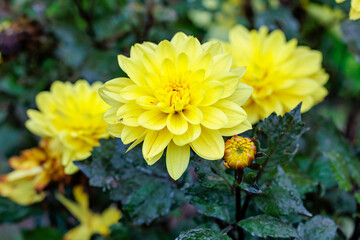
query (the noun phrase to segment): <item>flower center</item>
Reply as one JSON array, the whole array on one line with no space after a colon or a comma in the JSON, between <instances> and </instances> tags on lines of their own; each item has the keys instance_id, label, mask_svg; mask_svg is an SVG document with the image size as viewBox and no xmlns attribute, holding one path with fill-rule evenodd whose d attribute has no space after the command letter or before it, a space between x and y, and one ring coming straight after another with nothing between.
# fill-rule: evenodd
<instances>
[{"instance_id":1,"label":"flower center","mask_svg":"<svg viewBox=\"0 0 360 240\"><path fill-rule=\"evenodd\" d=\"M174 112L174 111L178 112L184 110L185 106L189 104L190 98L190 87L189 80L179 77L177 78L169 79L166 84L164 84L163 88L155 90L155 95L159 102L158 106L160 106L161 110L165 112Z\"/></svg>"}]
</instances>

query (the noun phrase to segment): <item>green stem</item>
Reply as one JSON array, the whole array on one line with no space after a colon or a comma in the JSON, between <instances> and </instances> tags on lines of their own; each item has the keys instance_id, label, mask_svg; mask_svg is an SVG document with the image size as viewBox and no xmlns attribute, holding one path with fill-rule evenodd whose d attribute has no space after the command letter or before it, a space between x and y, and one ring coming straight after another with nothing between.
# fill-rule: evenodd
<instances>
[{"instance_id":1,"label":"green stem","mask_svg":"<svg viewBox=\"0 0 360 240\"><path fill-rule=\"evenodd\" d=\"M236 189L235 187L236 203L236 226L238 234L238 238L239 240L243 240L244 238L244 234L242 228L237 225L238 223L238 222L242 220L241 215L242 217L241 211L242 213L241 206L241 190L240 185L242 181L243 177L244 174L243 169L236 169L235 172L235 178L237 182Z\"/></svg>"}]
</instances>

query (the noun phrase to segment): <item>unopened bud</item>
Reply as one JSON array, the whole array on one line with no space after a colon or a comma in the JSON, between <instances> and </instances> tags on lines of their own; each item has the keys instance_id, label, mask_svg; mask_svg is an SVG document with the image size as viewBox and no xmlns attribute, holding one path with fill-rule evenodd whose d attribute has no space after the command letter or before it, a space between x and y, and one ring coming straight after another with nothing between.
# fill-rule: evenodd
<instances>
[{"instance_id":1,"label":"unopened bud","mask_svg":"<svg viewBox=\"0 0 360 240\"><path fill-rule=\"evenodd\" d=\"M246 138L239 136L235 135L230 139L226 141L225 146L225 152L224 157L225 161L224 164L227 168L242 169L243 169L252 163L252 162L255 158L256 151L256 147L254 143L250 138Z\"/></svg>"}]
</instances>

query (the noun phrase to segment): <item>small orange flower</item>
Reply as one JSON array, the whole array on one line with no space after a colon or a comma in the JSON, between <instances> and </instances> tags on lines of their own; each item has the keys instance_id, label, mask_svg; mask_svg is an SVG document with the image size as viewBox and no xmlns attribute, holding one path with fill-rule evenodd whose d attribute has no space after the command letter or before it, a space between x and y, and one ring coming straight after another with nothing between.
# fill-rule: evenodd
<instances>
[{"instance_id":1,"label":"small orange flower","mask_svg":"<svg viewBox=\"0 0 360 240\"><path fill-rule=\"evenodd\" d=\"M21 152L20 156L15 156L9 159L9 164L14 170L8 174L0 176L0 196L6 197L19 204L24 205L29 205L43 200L45 196L44 189L51 181L68 181L70 176L65 174L63 165L61 163L61 153L59 153L59 144L56 139L42 139L39 144L39 147L28 149Z\"/></svg>"},{"instance_id":2,"label":"small orange flower","mask_svg":"<svg viewBox=\"0 0 360 240\"><path fill-rule=\"evenodd\" d=\"M24 170L28 170L36 168L41 167L42 171L35 176L34 176L33 180L36 191L41 191L48 185L51 180L57 182L65 179L67 176L64 171L64 168L61 163L61 155L58 150L58 143L52 139L42 139L39 144L39 147L28 149L21 152L20 156L14 156L9 159L9 164L15 171Z\"/></svg>"},{"instance_id":3,"label":"small orange flower","mask_svg":"<svg viewBox=\"0 0 360 240\"><path fill-rule=\"evenodd\" d=\"M255 158L256 151L256 147L254 143L250 138L246 138L239 136L235 135L230 139L227 140L225 144L225 153L224 157L225 161L224 164L227 168L242 169L243 169L252 163L252 162Z\"/></svg>"}]
</instances>

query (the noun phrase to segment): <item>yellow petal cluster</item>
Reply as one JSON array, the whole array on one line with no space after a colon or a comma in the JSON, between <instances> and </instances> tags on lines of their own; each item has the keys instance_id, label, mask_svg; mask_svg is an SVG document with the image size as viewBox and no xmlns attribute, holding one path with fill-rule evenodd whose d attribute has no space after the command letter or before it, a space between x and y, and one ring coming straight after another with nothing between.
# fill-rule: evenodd
<instances>
[{"instance_id":1,"label":"yellow petal cluster","mask_svg":"<svg viewBox=\"0 0 360 240\"><path fill-rule=\"evenodd\" d=\"M48 139L44 139L39 143L39 147L25 150L21 152L21 155L10 158L9 165L15 170L7 174L0 177L0 195L9 198L15 202L22 205L29 205L43 200L45 194L41 191L52 181L60 181L64 180L68 177L64 172L64 168L61 163L61 155L57 150L58 146L55 142Z\"/></svg>"},{"instance_id":2,"label":"yellow petal cluster","mask_svg":"<svg viewBox=\"0 0 360 240\"><path fill-rule=\"evenodd\" d=\"M133 143L129 149L143 141L142 152L145 159L149 165L154 164L162 155L167 146L166 161L167 169L171 177L176 180L183 174L189 164L190 147L201 157L209 160L222 159L224 152L224 141L222 136L230 136L251 129L251 125L247 119L247 114L241 107L249 98L253 89L239 80L245 71L244 67L230 69L232 65L231 53L224 53L220 42L209 42L202 45L196 38L178 32L170 41L164 40L157 45L149 42L132 46L129 58L119 55L118 59L120 67L126 72L129 78L119 78L108 81L99 91L101 96L111 107L104 116L105 121L111 125L107 128L111 135L121 138L124 144Z\"/></svg>"},{"instance_id":3,"label":"yellow petal cluster","mask_svg":"<svg viewBox=\"0 0 360 240\"><path fill-rule=\"evenodd\" d=\"M59 81L54 82L49 91L40 92L36 97L36 103L39 110L28 110L29 119L26 123L26 127L33 133L39 136L56 139L61 143L62 149L62 163L65 167L66 174L72 174L78 170L73 163L74 160L83 160L90 156L90 152L94 146L99 146L99 138L108 138L109 134L106 130L107 125L103 118L104 113L109 109L108 105L102 100L98 94L98 90L102 83L97 82L90 86L88 82L84 80L79 80L74 84L68 82L64 83Z\"/></svg>"},{"instance_id":4,"label":"yellow petal cluster","mask_svg":"<svg viewBox=\"0 0 360 240\"><path fill-rule=\"evenodd\" d=\"M349 15L349 17L351 20L355 20L360 19L360 0L351 0L351 7ZM340 3L346 1L344 0L336 0L337 3Z\"/></svg>"},{"instance_id":5,"label":"yellow petal cluster","mask_svg":"<svg viewBox=\"0 0 360 240\"><path fill-rule=\"evenodd\" d=\"M230 30L229 35L230 42L224 44L226 51L232 54L233 58L232 67L247 66L246 74L241 79L241 81L253 87L254 91L250 98L243 107L246 112L251 123L255 123L261 119L267 118L273 111L278 114L282 114L289 111L303 101L302 112L308 111L315 104L323 100L328 93L324 85L328 80L328 76L321 66L322 58L322 53L304 46L297 46L297 40L286 41L284 33L280 30L276 30L270 33L267 27L261 27L259 31L253 30L250 31L243 26L238 25Z\"/></svg>"},{"instance_id":6,"label":"yellow petal cluster","mask_svg":"<svg viewBox=\"0 0 360 240\"><path fill-rule=\"evenodd\" d=\"M110 226L118 222L122 215L121 211L114 207L109 207L101 214L96 213L92 212L89 208L89 198L84 192L82 186L75 186L73 192L76 202L70 200L59 194L56 196L59 201L77 218L80 223L80 225L72 229L68 232L64 236L63 240L90 240L92 235L96 233L105 236L110 233Z\"/></svg>"},{"instance_id":7,"label":"yellow petal cluster","mask_svg":"<svg viewBox=\"0 0 360 240\"><path fill-rule=\"evenodd\" d=\"M253 160L255 159L256 149L255 143L249 138L246 138L236 135L229 139L225 142L225 145L224 164L227 168L242 169L243 169L252 163Z\"/></svg>"}]
</instances>

